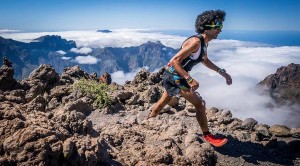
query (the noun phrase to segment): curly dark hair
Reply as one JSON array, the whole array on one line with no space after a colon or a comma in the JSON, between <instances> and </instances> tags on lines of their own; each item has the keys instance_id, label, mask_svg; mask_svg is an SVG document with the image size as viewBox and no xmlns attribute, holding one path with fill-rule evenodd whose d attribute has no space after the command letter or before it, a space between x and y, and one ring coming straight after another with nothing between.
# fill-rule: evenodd
<instances>
[{"instance_id":1,"label":"curly dark hair","mask_svg":"<svg viewBox=\"0 0 300 166\"><path fill-rule=\"evenodd\" d=\"M204 26L204 25L211 24L214 20L219 19L223 22L225 20L226 12L218 9L219 10L213 10L205 11L199 15L198 15L196 20L195 23L195 30L197 34L203 33L205 29Z\"/></svg>"}]
</instances>

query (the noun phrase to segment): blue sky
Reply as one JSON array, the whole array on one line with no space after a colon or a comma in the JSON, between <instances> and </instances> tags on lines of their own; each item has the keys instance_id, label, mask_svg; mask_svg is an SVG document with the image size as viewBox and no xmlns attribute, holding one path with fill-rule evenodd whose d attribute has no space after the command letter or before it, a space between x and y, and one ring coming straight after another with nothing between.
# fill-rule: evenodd
<instances>
[{"instance_id":1,"label":"blue sky","mask_svg":"<svg viewBox=\"0 0 300 166\"><path fill-rule=\"evenodd\" d=\"M1 0L0 3L0 29L9 29L29 31L50 31L73 30L117 29L125 28L150 29L156 28L161 29L193 29L196 16L205 10L220 9L227 11L227 16L224 25L224 29L263 30L300 30L300 19L298 11L300 10L300 1L296 0L172 0L92 0L87 1L71 0Z\"/></svg>"}]
</instances>

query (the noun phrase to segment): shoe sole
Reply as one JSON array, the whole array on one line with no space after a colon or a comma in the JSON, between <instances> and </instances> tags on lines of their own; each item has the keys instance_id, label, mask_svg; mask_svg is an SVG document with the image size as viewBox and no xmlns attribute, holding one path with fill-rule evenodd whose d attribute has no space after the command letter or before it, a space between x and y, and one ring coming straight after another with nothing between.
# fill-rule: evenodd
<instances>
[{"instance_id":1,"label":"shoe sole","mask_svg":"<svg viewBox=\"0 0 300 166\"><path fill-rule=\"evenodd\" d=\"M228 141L227 137L225 140L224 138L224 141L222 143L217 145L212 143L208 141L204 138L202 137L203 142L209 143L210 144L216 147L221 147L225 145Z\"/></svg>"}]
</instances>

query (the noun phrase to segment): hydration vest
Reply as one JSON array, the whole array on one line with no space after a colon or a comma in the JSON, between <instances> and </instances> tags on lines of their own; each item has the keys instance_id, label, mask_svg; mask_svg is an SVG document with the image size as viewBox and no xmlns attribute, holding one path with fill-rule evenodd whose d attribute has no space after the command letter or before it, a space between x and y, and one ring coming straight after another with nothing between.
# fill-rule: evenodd
<instances>
[{"instance_id":1,"label":"hydration vest","mask_svg":"<svg viewBox=\"0 0 300 166\"><path fill-rule=\"evenodd\" d=\"M196 53L196 54L194 53L189 56L182 61L181 65L186 72L192 71L191 70L192 68L199 63L203 61L204 57L204 54L206 54L206 48L207 48L204 42L204 39L202 35L200 34L196 35L191 36L184 41L183 43L187 40L192 37L198 37L200 39L201 43L201 47ZM173 66L169 63L166 68L170 73L178 75L178 74Z\"/></svg>"}]
</instances>

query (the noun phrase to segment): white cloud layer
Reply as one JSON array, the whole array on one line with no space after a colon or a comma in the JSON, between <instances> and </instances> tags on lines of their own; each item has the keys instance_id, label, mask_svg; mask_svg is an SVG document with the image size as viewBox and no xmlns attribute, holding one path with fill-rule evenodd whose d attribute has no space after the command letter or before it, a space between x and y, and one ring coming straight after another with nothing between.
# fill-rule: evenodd
<instances>
[{"instance_id":1,"label":"white cloud layer","mask_svg":"<svg viewBox=\"0 0 300 166\"><path fill-rule=\"evenodd\" d=\"M81 48L73 48L69 51L76 53L83 54L88 54L92 52L92 49L88 47L83 47Z\"/></svg>"},{"instance_id":2,"label":"white cloud layer","mask_svg":"<svg viewBox=\"0 0 300 166\"><path fill-rule=\"evenodd\" d=\"M96 60L98 59L92 56L88 55L89 56L77 56L75 59L76 62L80 64L96 64L98 60Z\"/></svg>"},{"instance_id":3,"label":"white cloud layer","mask_svg":"<svg viewBox=\"0 0 300 166\"><path fill-rule=\"evenodd\" d=\"M112 80L117 83L119 84L123 84L128 80L133 80L137 72L138 71L134 71L129 73L125 73L122 71L118 71L111 74L111 76Z\"/></svg>"},{"instance_id":4,"label":"white cloud layer","mask_svg":"<svg viewBox=\"0 0 300 166\"><path fill-rule=\"evenodd\" d=\"M190 74L199 81L200 85L198 91L207 102L207 106L212 107L225 108L231 110L234 116L243 119L251 117L257 120L261 123L265 123L270 125L279 124L284 124L293 127L300 127L300 107L298 107L298 112L289 108L291 107L281 107L271 108L267 107L268 103L273 103L272 99L268 96L263 96L258 93L256 89L256 84L263 80L267 76L276 72L276 69L282 66L286 66L291 63L300 63L300 47L288 47L284 46L280 47L263 47L241 42L237 45L231 41L224 40L220 41L216 40L215 44L210 44L208 55L218 66L226 69L233 79L233 84L229 86L225 84L225 79L215 72L210 70L202 65L197 66Z\"/></svg>"},{"instance_id":5,"label":"white cloud layer","mask_svg":"<svg viewBox=\"0 0 300 166\"><path fill-rule=\"evenodd\" d=\"M59 53L61 55L65 55L67 53L64 51L60 50L55 52Z\"/></svg>"},{"instance_id":6,"label":"white cloud layer","mask_svg":"<svg viewBox=\"0 0 300 166\"><path fill-rule=\"evenodd\" d=\"M74 31L52 32L45 32L23 33L4 33L0 35L5 38L11 38L15 40L26 42L31 42L32 40L45 35L58 35L68 40L74 40L78 48L85 47L95 48L102 47L123 47L138 46L148 41L161 41L164 45L176 48L180 47L180 43L185 39L182 37L171 35L165 35L161 33L152 33L148 30L143 30L121 29L111 30L114 32L108 33L104 33L93 31Z\"/></svg>"},{"instance_id":7,"label":"white cloud layer","mask_svg":"<svg viewBox=\"0 0 300 166\"><path fill-rule=\"evenodd\" d=\"M63 60L70 60L72 58L70 57L62 57Z\"/></svg>"},{"instance_id":8,"label":"white cloud layer","mask_svg":"<svg viewBox=\"0 0 300 166\"><path fill-rule=\"evenodd\" d=\"M257 93L255 89L257 84L267 76L276 72L276 69L282 66L286 66L291 63L300 63L300 47L296 46L269 47L255 46L251 44L241 45L243 42L237 45L229 41L224 40L222 41L215 41L215 45L211 44L212 50L211 52L209 47L208 53L218 66L225 68L231 75L233 79L233 83L231 86L227 86L224 79L216 73L202 66L198 66L191 74L200 82L200 86L199 93L206 99L209 106L213 106L227 108L233 111L234 115L241 118L253 117L254 118L261 122L269 124L284 124L295 127L296 126L300 127L300 123L298 120L300 117L300 107L298 107L298 112L291 110L290 107L270 108L265 106L272 102L271 98L267 96L263 96ZM223 44L217 44L221 42Z\"/></svg>"},{"instance_id":9,"label":"white cloud layer","mask_svg":"<svg viewBox=\"0 0 300 166\"><path fill-rule=\"evenodd\" d=\"M3 34L8 33L13 33L20 32L20 30L16 30L4 29L0 29L0 34L1 36L3 32Z\"/></svg>"},{"instance_id":10,"label":"white cloud layer","mask_svg":"<svg viewBox=\"0 0 300 166\"><path fill-rule=\"evenodd\" d=\"M214 107L228 109L232 111L234 117L243 119L251 117L255 119L260 123L265 123L270 125L279 124L283 124L292 127L300 127L300 108L297 106L298 112L291 110L290 107L280 107L272 108L265 106L272 102L271 98L267 96L263 96L257 93L255 89L257 83L264 79L267 75L275 73L277 68L282 66L286 66L291 63L300 63L300 46L287 46L275 47L265 44L249 42L243 42L235 40L214 40L209 44L208 51L209 58L218 66L226 69L233 79L233 85L227 86L224 79L215 72L210 70L203 65L196 66L190 74L199 81L200 85L199 92L206 101L208 107ZM149 41L155 41L160 40L162 44L175 48L179 48L181 44L185 39L184 37L170 35L166 35L159 33L151 33L146 30L134 30L112 30L112 33L102 33L94 31L78 31L56 32L22 33L6 33L0 34L3 37L27 42L44 35L59 35L69 40L74 40L79 48L116 47L122 47L137 46ZM138 70L130 73L126 73L119 71L111 74L113 81L122 84L127 80L132 80L138 71ZM75 59L78 63L85 64L94 64L98 61L95 57L89 56L79 56Z\"/></svg>"},{"instance_id":11,"label":"white cloud layer","mask_svg":"<svg viewBox=\"0 0 300 166\"><path fill-rule=\"evenodd\" d=\"M127 73L122 72L124 71L118 71L111 74L112 81L117 83L121 85L125 83L126 81L130 81L133 80L136 75L141 69L142 68L140 68L133 70L134 71ZM150 68L146 66L144 68L148 70Z\"/></svg>"}]
</instances>

